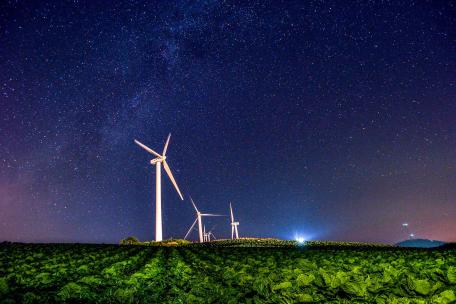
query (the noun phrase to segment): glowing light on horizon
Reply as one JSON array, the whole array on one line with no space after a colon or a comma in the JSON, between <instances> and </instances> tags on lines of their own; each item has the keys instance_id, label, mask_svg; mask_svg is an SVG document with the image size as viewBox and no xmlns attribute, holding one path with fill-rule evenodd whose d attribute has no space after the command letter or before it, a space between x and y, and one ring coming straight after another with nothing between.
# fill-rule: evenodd
<instances>
[{"instance_id":1,"label":"glowing light on horizon","mask_svg":"<svg viewBox=\"0 0 456 304\"><path fill-rule=\"evenodd\" d=\"M304 237L300 236L299 237L295 237L295 242L296 240L299 244L303 244L306 240Z\"/></svg>"}]
</instances>

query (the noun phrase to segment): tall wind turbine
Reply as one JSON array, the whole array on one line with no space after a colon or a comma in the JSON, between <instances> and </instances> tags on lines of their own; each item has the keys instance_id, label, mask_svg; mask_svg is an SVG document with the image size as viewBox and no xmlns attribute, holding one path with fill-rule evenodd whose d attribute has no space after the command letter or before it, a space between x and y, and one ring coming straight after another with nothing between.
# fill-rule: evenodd
<instances>
[{"instance_id":1,"label":"tall wind turbine","mask_svg":"<svg viewBox=\"0 0 456 304\"><path fill-rule=\"evenodd\" d=\"M231 239L238 239L239 237L238 232L238 228L239 222L235 222L231 203L230 201L230 206L231 224Z\"/></svg>"},{"instance_id":2,"label":"tall wind turbine","mask_svg":"<svg viewBox=\"0 0 456 304\"><path fill-rule=\"evenodd\" d=\"M196 206L196 205L191 197L190 196L190 200L196 212L196 218L184 238L185 239L186 239L194 227L197 222L198 224L198 228L199 242L201 243L205 241L205 234L204 236L205 231L203 231L203 217L222 216L224 215L213 214L201 213Z\"/></svg>"},{"instance_id":3,"label":"tall wind turbine","mask_svg":"<svg viewBox=\"0 0 456 304\"><path fill-rule=\"evenodd\" d=\"M173 176L169 166L166 161L166 154L171 135L169 134L166 141L163 151L161 155L156 152L135 139L134 142L142 148L156 157L150 161L151 165L156 165L156 203L155 226L155 241L162 241L162 221L161 198L161 167L162 163L167 174L175 188L182 201L183 197L175 180Z\"/></svg>"}]
</instances>

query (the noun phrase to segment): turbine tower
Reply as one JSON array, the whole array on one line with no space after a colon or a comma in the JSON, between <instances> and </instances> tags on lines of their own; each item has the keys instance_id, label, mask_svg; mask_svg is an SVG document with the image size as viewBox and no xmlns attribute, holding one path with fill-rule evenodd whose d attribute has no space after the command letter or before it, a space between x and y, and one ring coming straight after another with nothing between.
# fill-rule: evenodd
<instances>
[{"instance_id":1,"label":"turbine tower","mask_svg":"<svg viewBox=\"0 0 456 304\"><path fill-rule=\"evenodd\" d=\"M164 147L163 151L161 155L156 152L135 139L134 142L142 148L156 157L150 161L151 165L156 165L156 198L155 231L155 241L162 241L162 229L161 190L161 167L162 163L167 174L175 188L182 201L183 197L175 180L173 176L170 168L166 161L166 154L171 135L169 134Z\"/></svg>"},{"instance_id":2,"label":"turbine tower","mask_svg":"<svg viewBox=\"0 0 456 304\"><path fill-rule=\"evenodd\" d=\"M230 201L230 206L231 224L231 239L238 239L239 237L238 232L238 228L239 222L235 222L231 203Z\"/></svg>"},{"instance_id":3,"label":"turbine tower","mask_svg":"<svg viewBox=\"0 0 456 304\"><path fill-rule=\"evenodd\" d=\"M190 200L196 212L196 218L184 238L185 239L186 239L194 227L197 222L198 224L198 231L199 241L200 243L204 242L206 238L205 235L205 228L203 231L203 217L223 216L224 215L213 214L201 213L196 206L196 205L191 197L190 196Z\"/></svg>"}]
</instances>

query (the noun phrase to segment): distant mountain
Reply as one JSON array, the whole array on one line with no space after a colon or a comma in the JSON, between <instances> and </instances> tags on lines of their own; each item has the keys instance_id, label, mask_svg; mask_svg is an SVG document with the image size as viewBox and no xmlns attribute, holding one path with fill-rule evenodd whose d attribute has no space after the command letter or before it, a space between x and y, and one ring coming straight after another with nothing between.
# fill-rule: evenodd
<instances>
[{"instance_id":1,"label":"distant mountain","mask_svg":"<svg viewBox=\"0 0 456 304\"><path fill-rule=\"evenodd\" d=\"M456 242L453 242L449 243L445 243L445 244L441 246L441 248L446 249L456 249Z\"/></svg>"},{"instance_id":2,"label":"distant mountain","mask_svg":"<svg viewBox=\"0 0 456 304\"><path fill-rule=\"evenodd\" d=\"M430 248L439 247L445 244L445 242L436 240L420 239L410 239L397 243L396 245L400 247L405 247L424 248Z\"/></svg>"}]
</instances>

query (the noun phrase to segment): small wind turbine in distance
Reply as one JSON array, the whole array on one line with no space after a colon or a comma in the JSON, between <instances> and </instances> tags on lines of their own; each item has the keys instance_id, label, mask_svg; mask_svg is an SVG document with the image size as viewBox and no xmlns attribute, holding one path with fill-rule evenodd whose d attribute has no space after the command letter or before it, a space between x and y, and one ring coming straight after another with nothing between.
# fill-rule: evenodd
<instances>
[{"instance_id":1,"label":"small wind turbine in distance","mask_svg":"<svg viewBox=\"0 0 456 304\"><path fill-rule=\"evenodd\" d=\"M204 242L209 242L210 240L210 236L209 232L206 232L205 225L203 225L203 238Z\"/></svg>"},{"instance_id":2,"label":"small wind turbine in distance","mask_svg":"<svg viewBox=\"0 0 456 304\"><path fill-rule=\"evenodd\" d=\"M191 197L190 196L190 200L196 212L196 218L184 238L185 239L186 239L193 229L196 223L198 223L198 228L199 242L201 243L205 241L205 239L204 235L205 231L203 231L203 217L222 216L224 215L213 214L209 214L201 213L196 206L196 205Z\"/></svg>"},{"instance_id":3,"label":"small wind turbine in distance","mask_svg":"<svg viewBox=\"0 0 456 304\"><path fill-rule=\"evenodd\" d=\"M210 243L212 236L215 240L216 239L215 235L212 232L212 231L215 227L215 224L207 233L204 225L203 228L203 238L205 242L209 241Z\"/></svg>"},{"instance_id":4,"label":"small wind turbine in distance","mask_svg":"<svg viewBox=\"0 0 456 304\"><path fill-rule=\"evenodd\" d=\"M211 238L217 239L216 238L215 236L212 232L215 227L215 226L211 228L207 234L208 236L208 241L211 241Z\"/></svg>"},{"instance_id":5,"label":"small wind turbine in distance","mask_svg":"<svg viewBox=\"0 0 456 304\"><path fill-rule=\"evenodd\" d=\"M239 237L238 232L238 228L239 222L235 222L231 203L230 201L230 206L231 224L231 239L238 239Z\"/></svg>"},{"instance_id":6,"label":"small wind turbine in distance","mask_svg":"<svg viewBox=\"0 0 456 304\"><path fill-rule=\"evenodd\" d=\"M166 154L170 139L171 134L169 134L164 147L163 151L161 155L135 139L134 142L142 148L156 157L150 161L151 165L156 165L156 205L155 228L155 241L162 241L162 222L161 199L161 167L162 163L167 174L175 188L182 201L183 197L179 188L173 176L170 168L166 161Z\"/></svg>"}]
</instances>

